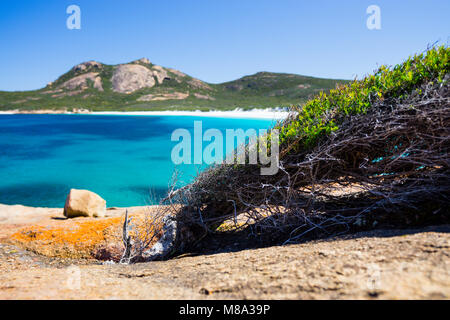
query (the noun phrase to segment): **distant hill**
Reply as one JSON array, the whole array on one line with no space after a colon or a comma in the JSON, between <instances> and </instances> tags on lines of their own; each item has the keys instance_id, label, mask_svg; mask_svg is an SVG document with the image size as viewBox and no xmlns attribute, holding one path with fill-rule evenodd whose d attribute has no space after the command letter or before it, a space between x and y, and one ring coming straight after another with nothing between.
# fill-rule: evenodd
<instances>
[{"instance_id":1,"label":"distant hill","mask_svg":"<svg viewBox=\"0 0 450 320\"><path fill-rule=\"evenodd\" d=\"M240 108L245 109L275 107L284 107L294 104L301 104L317 92L333 89L337 83L345 83L347 80L337 80L309 77L292 74L261 72L232 81L220 84L211 84L192 77L177 70L156 65L145 58L125 64L115 65L108 65L93 61L85 62L75 66L69 71L42 89L33 91L13 92L0 91L0 110L29 110L44 109L73 110L88 109L93 111L170 110L187 110L198 109L205 110L218 109L222 110Z\"/></svg>"}]
</instances>

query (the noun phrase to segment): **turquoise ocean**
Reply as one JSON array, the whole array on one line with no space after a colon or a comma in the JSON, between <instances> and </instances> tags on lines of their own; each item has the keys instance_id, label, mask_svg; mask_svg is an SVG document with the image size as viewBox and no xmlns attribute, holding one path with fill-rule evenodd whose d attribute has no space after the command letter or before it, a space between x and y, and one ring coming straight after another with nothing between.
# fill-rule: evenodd
<instances>
[{"instance_id":1,"label":"turquoise ocean","mask_svg":"<svg viewBox=\"0 0 450 320\"><path fill-rule=\"evenodd\" d=\"M242 119L188 116L69 115L0 115L0 204L18 204L39 207L63 207L67 194L71 188L86 189L97 193L106 200L108 207L121 207L153 204L166 195L168 186L176 166L171 162L171 150L178 142L171 142L171 135L174 130L180 128L188 129L193 136L194 121L202 121L203 132L210 128L220 129L225 137L225 129L268 129L276 123L272 120L260 119ZM206 166L184 164L176 167L181 174L179 186L189 183L199 170L203 170Z\"/></svg>"}]
</instances>

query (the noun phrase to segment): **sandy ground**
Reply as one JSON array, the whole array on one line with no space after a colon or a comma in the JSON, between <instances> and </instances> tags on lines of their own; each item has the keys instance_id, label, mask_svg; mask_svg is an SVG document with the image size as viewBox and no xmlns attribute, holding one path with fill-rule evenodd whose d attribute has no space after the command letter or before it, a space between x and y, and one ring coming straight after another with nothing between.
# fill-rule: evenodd
<instances>
[{"instance_id":1,"label":"sandy ground","mask_svg":"<svg viewBox=\"0 0 450 320\"><path fill-rule=\"evenodd\" d=\"M105 264L95 260L75 260L46 257L34 254L0 240L0 299L450 299L450 225L407 230L378 230L325 240L285 246L277 246L207 255L183 256L167 261L158 261L133 265ZM7 209L14 214L19 209L35 218L40 214L42 221L59 212L33 208L18 207ZM28 218L9 218L0 221L3 227L18 226L29 222ZM122 214L121 209L110 210L111 214ZM1 228L2 236L5 241L5 228ZM7 212L5 207L0 207L0 212Z\"/></svg>"}]
</instances>

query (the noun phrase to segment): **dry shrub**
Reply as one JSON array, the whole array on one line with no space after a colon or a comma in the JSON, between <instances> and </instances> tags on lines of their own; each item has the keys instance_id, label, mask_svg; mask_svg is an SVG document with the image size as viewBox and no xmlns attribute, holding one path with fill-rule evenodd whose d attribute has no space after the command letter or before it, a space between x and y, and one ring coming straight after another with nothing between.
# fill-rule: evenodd
<instances>
[{"instance_id":1,"label":"dry shrub","mask_svg":"<svg viewBox=\"0 0 450 320\"><path fill-rule=\"evenodd\" d=\"M123 252L120 261L121 263L126 264L143 261L146 251L150 249L161 237L163 233L164 222L164 218L172 213L173 209L171 206L165 206L161 205L149 207L146 213L138 219L128 218L128 213L126 213L123 221L122 232Z\"/></svg>"},{"instance_id":2,"label":"dry shrub","mask_svg":"<svg viewBox=\"0 0 450 320\"><path fill-rule=\"evenodd\" d=\"M425 83L408 95L396 98L374 100L371 107L366 113L342 116L338 130L321 139L311 148L297 148L295 141L281 145L280 172L273 176L261 176L257 165L219 165L200 174L192 184L179 190L172 198L183 205L177 213L177 220L189 230L189 236L181 237L188 242L197 241L209 232L214 232L223 221L245 213L251 232L271 241L291 242L311 237L328 235L381 225L407 226L407 225L449 221L449 203L450 177L449 173L450 111L449 84L448 80L441 84Z\"/></svg>"}]
</instances>

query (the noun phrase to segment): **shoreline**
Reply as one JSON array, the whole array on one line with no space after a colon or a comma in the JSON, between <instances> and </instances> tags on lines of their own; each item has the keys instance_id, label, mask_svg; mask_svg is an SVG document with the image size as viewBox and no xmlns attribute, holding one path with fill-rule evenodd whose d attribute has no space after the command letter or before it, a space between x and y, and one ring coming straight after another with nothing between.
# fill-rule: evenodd
<instances>
[{"instance_id":1,"label":"shoreline","mask_svg":"<svg viewBox=\"0 0 450 320\"><path fill-rule=\"evenodd\" d=\"M8 204L0 203L0 216L1 218L1 213L7 210L13 211L13 209L38 210L64 210L64 207L55 207L31 206L20 204ZM106 211L123 210L131 209L132 210L138 208L156 207L160 205L157 204L153 204L155 205L143 205L139 206L139 205L135 206L119 207L116 206L106 207Z\"/></svg>"},{"instance_id":2,"label":"shoreline","mask_svg":"<svg viewBox=\"0 0 450 320\"><path fill-rule=\"evenodd\" d=\"M121 111L114 111L72 112L53 110L51 110L19 111L21 110L0 111L0 115L29 114L50 114L57 115L55 114L74 115L95 115L124 116L187 116L206 117L225 118L248 119L265 119L282 120L288 117L289 113L288 111L283 111L275 109L253 109L246 111L239 109L224 111L202 111L198 110L194 111Z\"/></svg>"}]
</instances>

